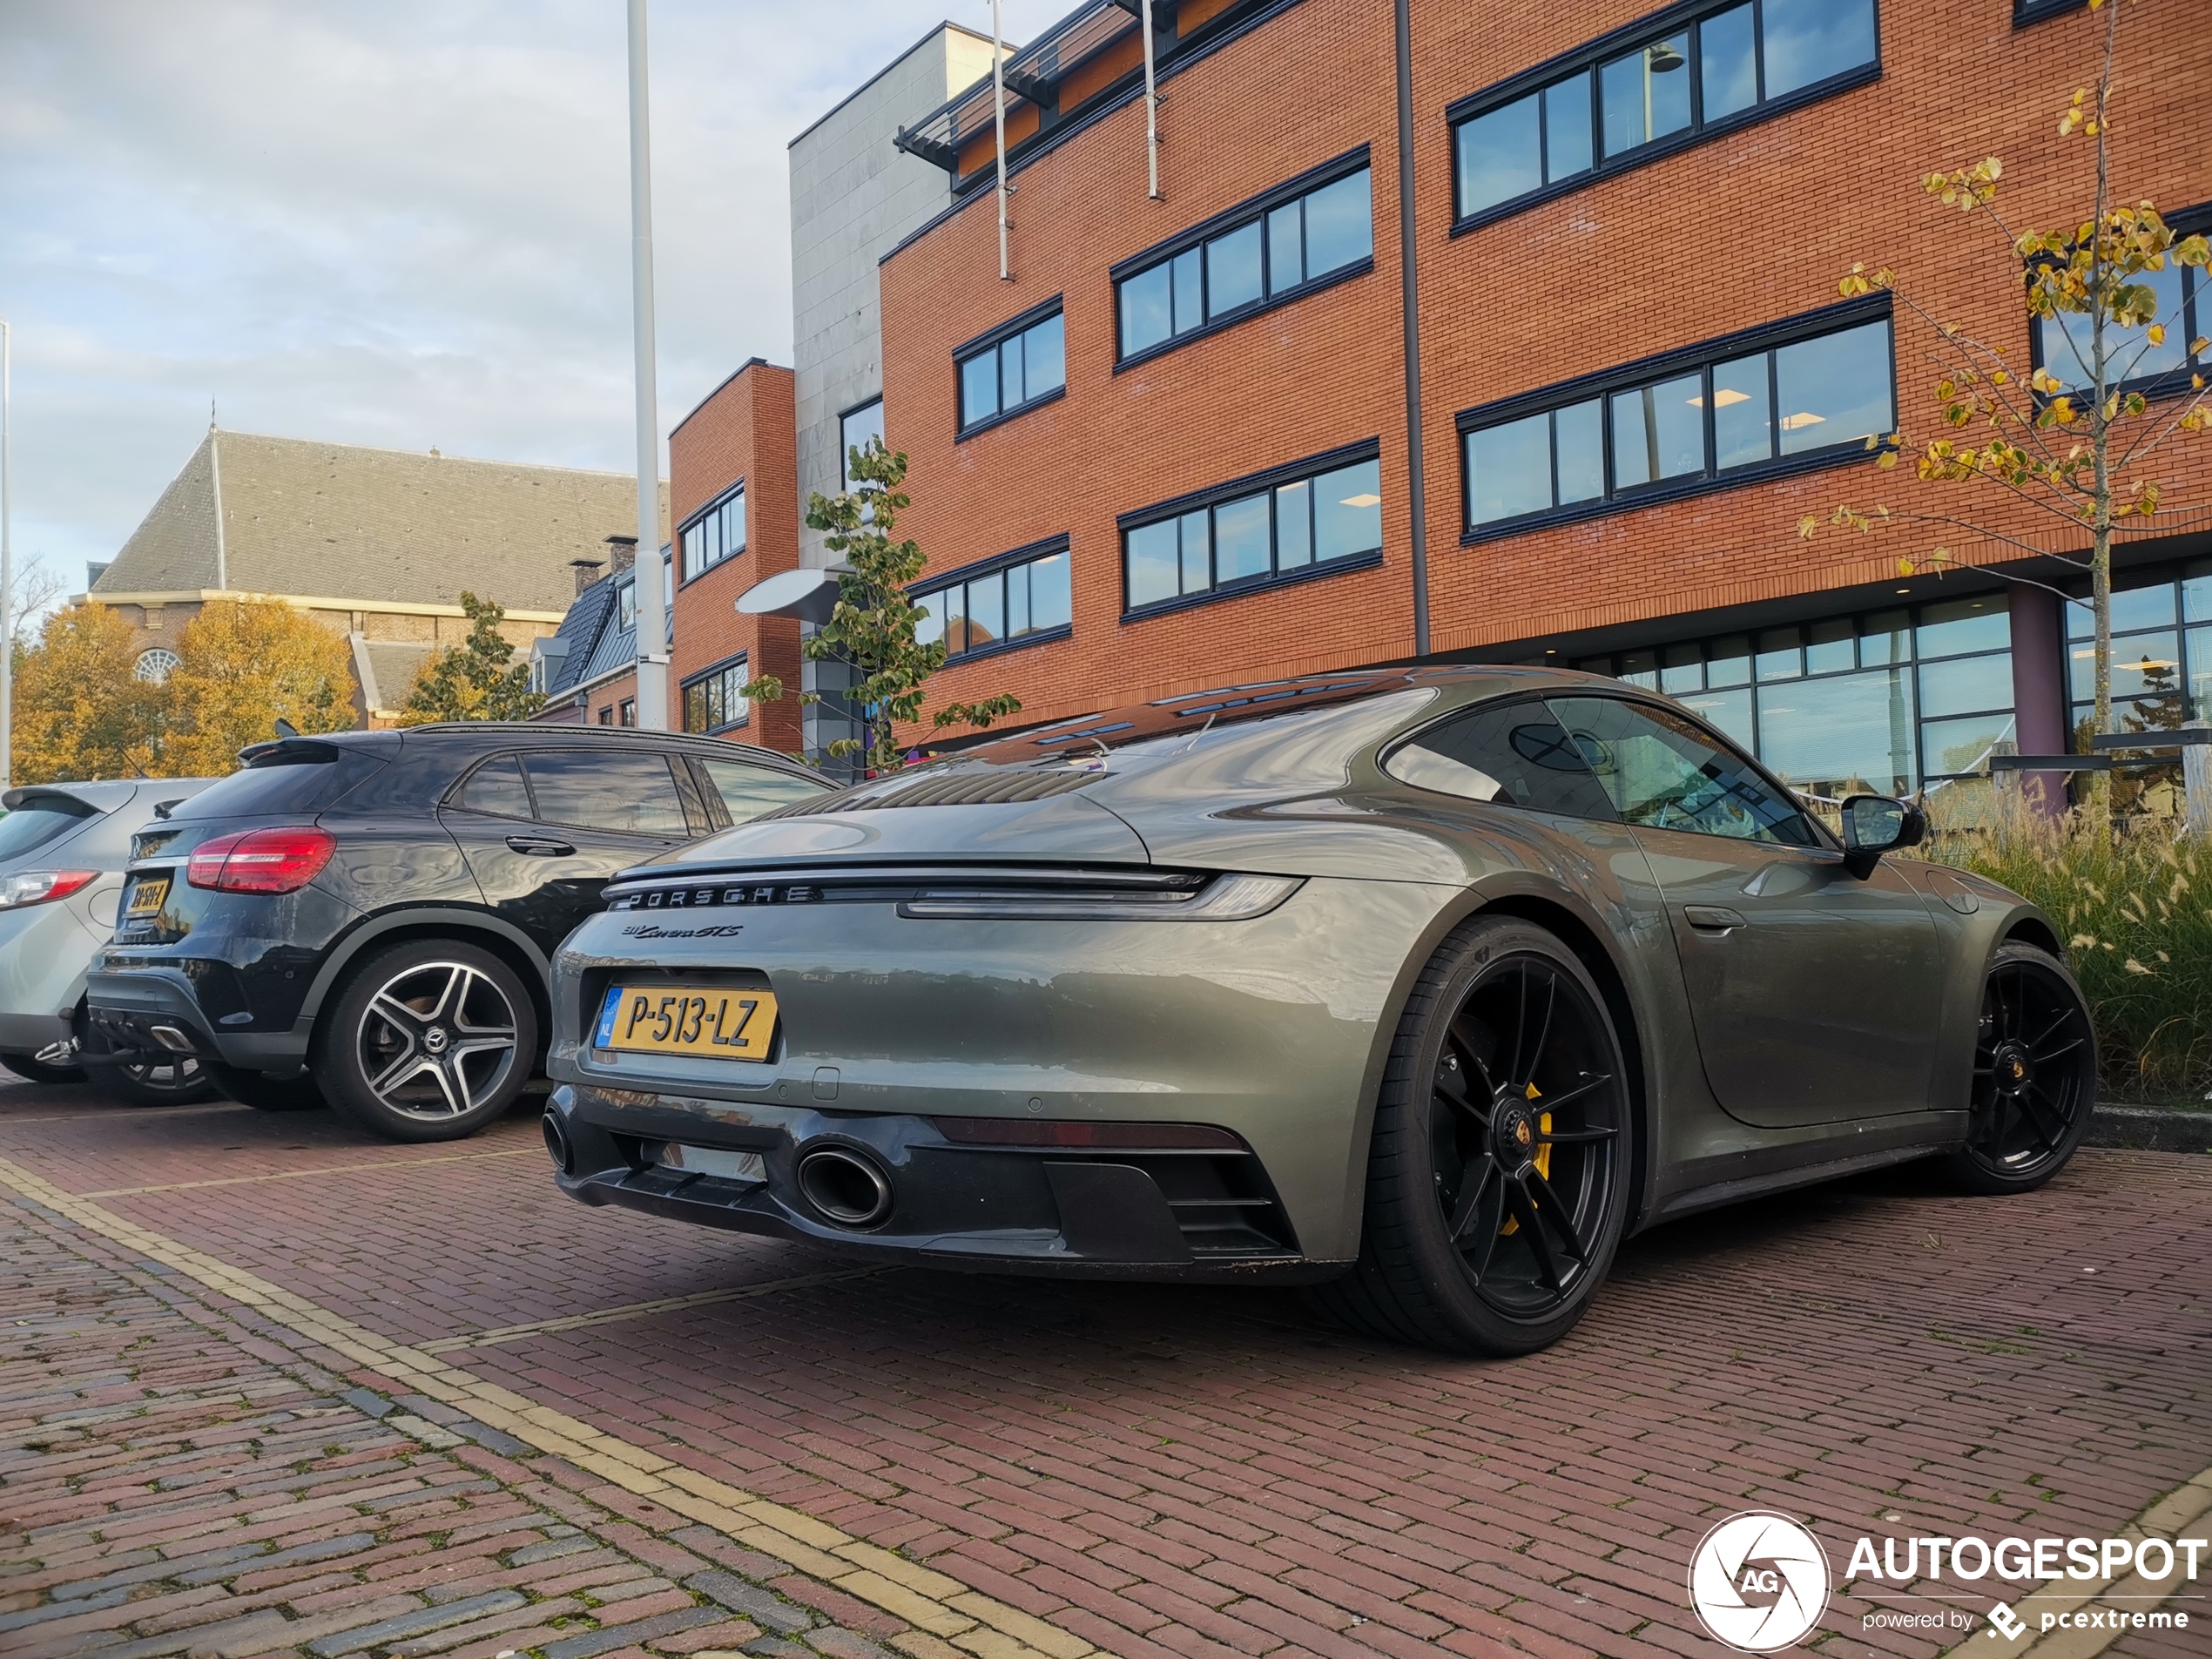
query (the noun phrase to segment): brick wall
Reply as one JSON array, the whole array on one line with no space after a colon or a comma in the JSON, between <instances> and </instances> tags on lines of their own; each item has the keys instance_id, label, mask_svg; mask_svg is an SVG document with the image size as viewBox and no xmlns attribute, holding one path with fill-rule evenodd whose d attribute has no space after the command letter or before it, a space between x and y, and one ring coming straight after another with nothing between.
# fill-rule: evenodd
<instances>
[{"instance_id":1,"label":"brick wall","mask_svg":"<svg viewBox=\"0 0 2212 1659\"><path fill-rule=\"evenodd\" d=\"M887 260L881 270L887 439L911 456L909 529L941 570L1066 531L1074 565L1074 637L948 668L932 688L939 699L1016 691L1027 722L1221 682L1386 660L1413 651L1392 9L1386 0L1305 0L1163 84L1162 203L1146 199L1143 102L1132 101L1015 172L1011 282L998 280L995 212L988 189ZM1848 501L1971 516L2033 548L2073 549L2084 539L2050 515L1986 490L1940 489L1863 462L1463 547L1456 411L1830 304L1853 260L1894 266L1923 303L2005 347L2024 374L2028 338L2000 239L1920 192L1920 173L2000 153L2005 209L2018 223L2065 223L2082 211L2092 156L2085 141L2057 139L2058 111L2094 71L2103 14L2079 11L2016 30L2010 0L1942 0L1880 7L1881 78L1453 238L1448 104L1645 15L1641 0L1587 0L1553 8L1453 7L1417 0L1413 19L1415 165L1433 651L1485 649L1588 629L1875 582L1939 544L1966 563L2020 557L2020 548L1937 525L1801 542L1797 522ZM1116 514L1366 437L1380 437L1386 543L1383 566L1123 623ZM1115 374L1112 263L1364 142L1372 150L1375 270ZM2115 165L2121 192L2175 209L2212 199L2212 157L2194 112L2212 57L2202 0L2135 0L2122 25ZM1056 294L1065 296L1067 396L958 442L953 347ZM1929 337L1898 307L1898 404L1908 432L1931 429ZM2212 499L2212 442L2176 443L2160 471L2174 506Z\"/></svg>"},{"instance_id":2,"label":"brick wall","mask_svg":"<svg viewBox=\"0 0 2212 1659\"><path fill-rule=\"evenodd\" d=\"M679 543L670 725L681 730L684 678L742 651L747 654L749 673L778 675L789 688L782 701L753 705L747 723L722 735L795 753L800 747L799 624L785 619L741 617L733 610L736 597L763 578L797 567L802 504L797 499L793 371L754 360L729 379L675 428L670 438L671 513L678 528L742 481L746 489L746 550L685 583Z\"/></svg>"}]
</instances>

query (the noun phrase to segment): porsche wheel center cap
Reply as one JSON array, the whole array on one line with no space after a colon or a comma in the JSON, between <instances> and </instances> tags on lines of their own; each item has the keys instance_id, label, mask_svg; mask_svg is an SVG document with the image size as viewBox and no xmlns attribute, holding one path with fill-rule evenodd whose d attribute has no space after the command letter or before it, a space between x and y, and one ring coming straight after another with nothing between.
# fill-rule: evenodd
<instances>
[{"instance_id":1,"label":"porsche wheel center cap","mask_svg":"<svg viewBox=\"0 0 2212 1659\"><path fill-rule=\"evenodd\" d=\"M2017 1094L2024 1091L2033 1082L2034 1072L2032 1062L2024 1047L2017 1042L2008 1042L1999 1046L1993 1057L1993 1074L1997 1089L2007 1094Z\"/></svg>"},{"instance_id":2,"label":"porsche wheel center cap","mask_svg":"<svg viewBox=\"0 0 2212 1659\"><path fill-rule=\"evenodd\" d=\"M1499 1160L1507 1170L1517 1171L1533 1163L1537 1148L1537 1129L1529 1113L1519 1104L1506 1104L1499 1109L1494 1133Z\"/></svg>"}]
</instances>

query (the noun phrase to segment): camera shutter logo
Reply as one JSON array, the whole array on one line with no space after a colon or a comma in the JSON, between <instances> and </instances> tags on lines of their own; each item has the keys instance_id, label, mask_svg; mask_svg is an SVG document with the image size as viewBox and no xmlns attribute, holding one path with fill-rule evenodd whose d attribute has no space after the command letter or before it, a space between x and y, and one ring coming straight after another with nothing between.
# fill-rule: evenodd
<instances>
[{"instance_id":1,"label":"camera shutter logo","mask_svg":"<svg viewBox=\"0 0 2212 1659\"><path fill-rule=\"evenodd\" d=\"M1793 1646L1813 1630L1827 1607L1831 1581L1827 1560L1819 1541L1801 1523L1772 1512L1750 1512L1729 1517L1705 1534L1692 1554L1688 1578L1691 1604L1710 1635L1728 1646L1746 1652L1773 1652Z\"/></svg>"}]
</instances>

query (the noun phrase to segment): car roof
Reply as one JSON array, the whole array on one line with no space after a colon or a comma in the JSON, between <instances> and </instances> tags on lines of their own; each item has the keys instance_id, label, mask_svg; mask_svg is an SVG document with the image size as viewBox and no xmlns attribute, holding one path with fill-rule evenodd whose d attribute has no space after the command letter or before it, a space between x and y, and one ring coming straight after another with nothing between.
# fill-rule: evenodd
<instances>
[{"instance_id":1,"label":"car roof","mask_svg":"<svg viewBox=\"0 0 2212 1659\"><path fill-rule=\"evenodd\" d=\"M152 800L175 800L188 798L217 780L205 778L66 781L20 786L0 794L0 805L11 811L36 805L40 798L64 798L104 813L118 810L143 792Z\"/></svg>"},{"instance_id":2,"label":"car roof","mask_svg":"<svg viewBox=\"0 0 2212 1659\"><path fill-rule=\"evenodd\" d=\"M376 731L348 731L283 738L252 745L240 754L247 761L311 745L367 750L395 760L412 745L459 744L486 752L509 746L662 747L671 745L703 758L731 758L768 765L801 776L819 775L794 757L759 745L696 734L592 725L551 725L529 721L436 722Z\"/></svg>"}]
</instances>

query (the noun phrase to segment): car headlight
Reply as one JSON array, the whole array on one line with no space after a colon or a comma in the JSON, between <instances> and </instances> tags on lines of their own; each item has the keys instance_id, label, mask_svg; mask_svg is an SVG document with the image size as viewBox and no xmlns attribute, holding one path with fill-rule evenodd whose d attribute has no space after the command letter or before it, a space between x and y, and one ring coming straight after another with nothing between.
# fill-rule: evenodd
<instances>
[{"instance_id":1,"label":"car headlight","mask_svg":"<svg viewBox=\"0 0 2212 1659\"><path fill-rule=\"evenodd\" d=\"M15 873L0 877L0 910L16 909L64 899L77 893L98 879L98 871L64 870Z\"/></svg>"},{"instance_id":2,"label":"car headlight","mask_svg":"<svg viewBox=\"0 0 2212 1659\"><path fill-rule=\"evenodd\" d=\"M1258 917L1278 907L1302 885L1304 878L1243 873L1222 874L1196 891L1035 891L950 887L926 889L899 905L900 914L914 918L957 919L1237 921Z\"/></svg>"}]
</instances>

